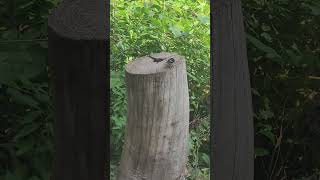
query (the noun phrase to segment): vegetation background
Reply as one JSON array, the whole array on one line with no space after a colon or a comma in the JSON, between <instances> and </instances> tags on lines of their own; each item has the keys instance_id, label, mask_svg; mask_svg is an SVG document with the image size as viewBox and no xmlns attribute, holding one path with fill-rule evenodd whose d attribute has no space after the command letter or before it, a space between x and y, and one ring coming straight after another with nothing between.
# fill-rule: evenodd
<instances>
[{"instance_id":1,"label":"vegetation background","mask_svg":"<svg viewBox=\"0 0 320 180\"><path fill-rule=\"evenodd\" d=\"M308 180L319 179L320 159L320 72L320 0L242 0L247 34L248 57L250 68L254 108L255 138L255 180ZM123 81L123 68L125 64L137 57L158 51L175 51L187 58L191 110L190 129L189 179L200 180L209 178L209 127L208 112L209 82L209 2L204 0L177 0L173 1L159 0L139 0L135 1L113 0L111 4L111 60L112 145L111 173L114 177L121 152L125 122L126 108L125 88ZM47 18L52 8L56 6L59 0L6 0L0 2L0 180L49 180L53 155L52 107L50 99L51 95L48 84L47 49Z\"/></svg>"},{"instance_id":2,"label":"vegetation background","mask_svg":"<svg viewBox=\"0 0 320 180\"><path fill-rule=\"evenodd\" d=\"M186 57L187 63L187 70L188 74L191 115L190 121L192 125L189 146L190 144L189 162L188 166L191 179L208 179L209 169L209 128L208 107L207 100L209 96L209 87L210 75L209 71L210 63L210 5L208 1L204 0L146 1L111 0L111 15L111 100L112 128L111 141L112 177L115 176L121 154L124 137L124 128L126 120L126 93L124 83L124 68L125 64L138 57L162 51L175 52Z\"/></svg>"}]
</instances>

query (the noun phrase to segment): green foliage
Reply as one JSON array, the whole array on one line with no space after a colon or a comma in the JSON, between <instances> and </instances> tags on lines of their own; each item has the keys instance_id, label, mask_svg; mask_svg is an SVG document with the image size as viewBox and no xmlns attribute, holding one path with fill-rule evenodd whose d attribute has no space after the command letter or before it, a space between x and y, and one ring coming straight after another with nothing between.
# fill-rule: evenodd
<instances>
[{"instance_id":1,"label":"green foliage","mask_svg":"<svg viewBox=\"0 0 320 180\"><path fill-rule=\"evenodd\" d=\"M11 180L49 180L51 169L53 147L52 140L52 109L50 100L46 67L47 51L46 41L37 41L33 39L46 39L46 26L48 11L56 4L52 1L37 1L13 0L0 2L0 64L0 168L0 179Z\"/></svg>"},{"instance_id":2,"label":"green foliage","mask_svg":"<svg viewBox=\"0 0 320 180\"><path fill-rule=\"evenodd\" d=\"M112 179L116 176L116 168L119 162L124 139L124 129L126 121L126 94L124 84L124 65L138 57L153 53L164 51L178 53L186 57L189 86L191 114L203 117L208 116L208 108L206 102L209 95L209 83L210 77L209 68L210 64L209 60L210 48L210 17L209 19L210 7L208 1L200 0L193 1L189 0L163 1L158 0L152 1L137 1L111 0L111 7L111 86L112 142ZM206 119L204 124L199 125L191 130L190 142L191 146L189 159L190 159L189 169L190 179L208 179L209 171L209 120Z\"/></svg>"},{"instance_id":3,"label":"green foliage","mask_svg":"<svg viewBox=\"0 0 320 180\"><path fill-rule=\"evenodd\" d=\"M202 0L192 1L188 0L172 1L132 1L116 0L111 2L111 65L112 71L118 71L123 72L124 65L135 58L155 52L165 51L172 52L176 52L186 57L188 70L189 85L191 100L191 107L194 112L207 109L201 106L201 100L208 96L209 86L208 86L210 77L209 70L210 39L209 14L210 11L208 2Z\"/></svg>"},{"instance_id":4,"label":"green foliage","mask_svg":"<svg viewBox=\"0 0 320 180\"><path fill-rule=\"evenodd\" d=\"M124 73L120 72L113 71L112 73L111 71L111 112L111 147L111 164L112 170L111 177L113 177L116 172L116 165L114 165L120 163L118 162L120 158L124 141L125 126L126 120L126 107L127 109L126 100L126 93L124 85Z\"/></svg>"},{"instance_id":5,"label":"green foliage","mask_svg":"<svg viewBox=\"0 0 320 180\"><path fill-rule=\"evenodd\" d=\"M312 118L304 116L306 110L316 113L314 102L319 101L314 98L320 93L320 48L320 0L243 0L249 62L252 88L255 126L255 174L257 179L282 179L309 180L319 178L319 165L320 149L319 136L309 132L317 128L317 121L310 123L308 119L318 120L319 113ZM192 118L190 123L189 156L188 169L189 179L208 179L209 171L209 125L206 99L209 92L209 53L210 49L209 26L209 2L204 0L138 1L113 0L111 4L111 95L112 130L111 139L112 150L111 177L115 177L123 143L126 112L126 95L124 81L124 65L137 57L160 51L174 51L186 57L189 83L191 112ZM52 109L48 84L46 60L47 52L47 19L49 11L60 1L56 0L8 0L0 2L0 172L0 179L9 180L48 180L51 172L53 145Z\"/></svg>"},{"instance_id":6,"label":"green foliage","mask_svg":"<svg viewBox=\"0 0 320 180\"><path fill-rule=\"evenodd\" d=\"M210 151L209 153L210 127L210 121L208 117L204 118L196 117L191 123L191 130L189 136L190 136L189 141L189 151L188 172L188 179L192 180L195 179L199 180L203 179L204 180L209 178L210 156L209 158Z\"/></svg>"},{"instance_id":7,"label":"green foliage","mask_svg":"<svg viewBox=\"0 0 320 180\"><path fill-rule=\"evenodd\" d=\"M255 118L255 153L256 159L255 174L257 179L292 179L301 175L310 173L314 169L319 168L319 165L312 163L310 150L313 143L307 140L307 134L296 134L295 129L301 129L308 125L303 114L310 108L307 104L316 100L312 98L320 92L319 80L311 77L319 77L320 63L320 38L319 40L320 28L319 8L320 0L314 0L295 1L284 0L243 0L244 15L247 34L248 54L250 69ZM300 121L304 121L302 126L296 124Z\"/></svg>"}]
</instances>

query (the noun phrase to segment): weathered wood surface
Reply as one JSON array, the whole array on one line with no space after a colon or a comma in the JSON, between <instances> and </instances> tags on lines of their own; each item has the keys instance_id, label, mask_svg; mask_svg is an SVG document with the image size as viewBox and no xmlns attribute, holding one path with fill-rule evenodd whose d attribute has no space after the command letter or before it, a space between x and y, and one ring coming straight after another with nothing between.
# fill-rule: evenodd
<instances>
[{"instance_id":1,"label":"weathered wood surface","mask_svg":"<svg viewBox=\"0 0 320 180\"><path fill-rule=\"evenodd\" d=\"M109 108L107 92L109 88L109 82L107 73L109 56L108 32L106 26L108 21L106 9L109 5L105 1L101 0L83 1L80 0L76 1L64 1L53 12L49 19L48 35L49 37L49 63L50 73L52 80L53 97L55 108L55 156L53 175L52 180L104 180L106 175L108 180L109 174L105 174L107 154L109 154L109 141L108 134L109 126L109 117L107 116Z\"/></svg>"},{"instance_id":2,"label":"weathered wood surface","mask_svg":"<svg viewBox=\"0 0 320 180\"><path fill-rule=\"evenodd\" d=\"M211 161L213 172L210 173L213 180L253 180L254 176L254 144L252 102L248 64L247 59L245 35L240 0L213 0L211 4L211 31L212 35L211 46L212 47L211 56L213 79L211 83L212 91L212 119L211 123L213 128L213 133L211 133L211 145L212 150L211 157Z\"/></svg>"},{"instance_id":3,"label":"weathered wood surface","mask_svg":"<svg viewBox=\"0 0 320 180\"><path fill-rule=\"evenodd\" d=\"M163 58L172 56L175 61L170 69L167 65L167 60L162 61L157 63L151 58L147 56L139 58L130 63L126 67L126 80L128 99L128 109L125 141L118 176L118 180L175 180L184 179L185 168L187 161L187 141L189 125L189 103L186 65L183 57L172 53L159 53L151 56Z\"/></svg>"}]
</instances>

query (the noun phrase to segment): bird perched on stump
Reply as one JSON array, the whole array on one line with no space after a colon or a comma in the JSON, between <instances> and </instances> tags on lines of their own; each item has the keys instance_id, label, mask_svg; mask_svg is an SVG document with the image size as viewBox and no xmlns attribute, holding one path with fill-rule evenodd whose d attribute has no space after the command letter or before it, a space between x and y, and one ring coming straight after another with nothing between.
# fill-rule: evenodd
<instances>
[{"instance_id":1,"label":"bird perched on stump","mask_svg":"<svg viewBox=\"0 0 320 180\"><path fill-rule=\"evenodd\" d=\"M154 56L149 55L150 58L154 60L153 61L157 63L161 62L165 60L167 60L166 63L166 64L168 68L172 68L173 67L175 62L174 58L170 57L162 58L156 57L152 57Z\"/></svg>"},{"instance_id":2,"label":"bird perched on stump","mask_svg":"<svg viewBox=\"0 0 320 180\"><path fill-rule=\"evenodd\" d=\"M174 65L175 60L173 58L169 58L166 63L168 64L166 65L170 68L172 68Z\"/></svg>"}]
</instances>

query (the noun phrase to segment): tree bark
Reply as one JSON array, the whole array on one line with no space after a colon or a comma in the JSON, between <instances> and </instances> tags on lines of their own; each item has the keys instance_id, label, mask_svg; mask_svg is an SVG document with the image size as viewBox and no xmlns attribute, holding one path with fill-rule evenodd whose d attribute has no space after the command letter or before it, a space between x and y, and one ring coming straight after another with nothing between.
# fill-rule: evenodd
<instances>
[{"instance_id":1,"label":"tree bark","mask_svg":"<svg viewBox=\"0 0 320 180\"><path fill-rule=\"evenodd\" d=\"M211 132L212 158L213 172L210 173L214 180L253 180L254 176L254 137L252 103L250 80L247 58L245 35L240 0L214 0L211 6L211 31L212 35L211 46L212 47L211 56L213 79L211 83L212 92L212 119L211 124L213 128Z\"/></svg>"},{"instance_id":2,"label":"tree bark","mask_svg":"<svg viewBox=\"0 0 320 180\"><path fill-rule=\"evenodd\" d=\"M108 98L107 93L109 88L108 73L107 75L109 51L108 42L108 32L106 27L107 21L107 13L105 9L108 5L107 2L95 0L95 3L85 5L85 1L63 1L53 12L49 18L48 37L49 35L49 67L52 84L55 115L54 129L55 143L55 155L53 175L53 180L103 180L109 174L105 174L109 141L108 134L109 124L108 109Z\"/></svg>"},{"instance_id":3,"label":"tree bark","mask_svg":"<svg viewBox=\"0 0 320 180\"><path fill-rule=\"evenodd\" d=\"M171 57L175 60L172 64L172 66L168 66L167 59L160 62L156 62L148 56L139 58L130 63L126 67L126 80L128 99L128 109L126 130L126 134L118 176L118 180L173 180L184 179L187 156L188 131L189 127L189 102L186 66L184 58L176 54L170 53L158 53L151 56L159 58L167 58Z\"/></svg>"}]
</instances>

